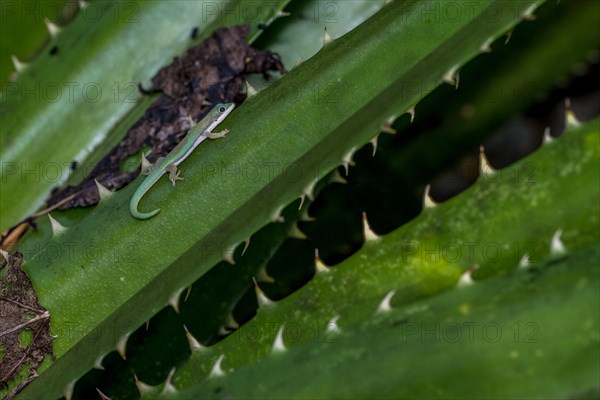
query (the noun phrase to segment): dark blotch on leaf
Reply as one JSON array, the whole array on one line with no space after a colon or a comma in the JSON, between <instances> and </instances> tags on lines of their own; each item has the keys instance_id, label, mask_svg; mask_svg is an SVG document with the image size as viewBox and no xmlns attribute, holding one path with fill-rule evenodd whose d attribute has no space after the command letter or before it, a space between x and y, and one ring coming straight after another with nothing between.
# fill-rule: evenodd
<instances>
[{"instance_id":1,"label":"dark blotch on leaf","mask_svg":"<svg viewBox=\"0 0 600 400\"><path fill-rule=\"evenodd\" d=\"M396 320L394 320L392 321L391 326L395 328L399 326L401 326L407 323L408 323L408 319L404 317L401 318Z\"/></svg>"}]
</instances>

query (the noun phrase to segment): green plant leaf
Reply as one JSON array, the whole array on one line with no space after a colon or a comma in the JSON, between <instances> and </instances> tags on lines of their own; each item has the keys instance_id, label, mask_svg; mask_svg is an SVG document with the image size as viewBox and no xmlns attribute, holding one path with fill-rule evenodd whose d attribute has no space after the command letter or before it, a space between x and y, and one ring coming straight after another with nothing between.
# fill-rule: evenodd
<instances>
[{"instance_id":1,"label":"green plant leaf","mask_svg":"<svg viewBox=\"0 0 600 400\"><path fill-rule=\"evenodd\" d=\"M5 86L0 104L0 116L3 121L0 152L3 192L11 194L0 197L1 232L27 217L41 206L52 189L61 185L68 179L72 162L82 163L140 101L138 83L147 84L157 71L192 44L191 34L198 28L198 41L220 26L247 23L245 16L262 17L255 21L252 37L256 37L258 22L269 22L276 10L281 9L290 0L284 0L262 4L246 0L224 0L208 3L181 0L175 2L145 1L118 2L93 2L84 7L71 24L65 26L52 41L59 50L55 55L43 53L27 68L21 72L17 81ZM244 13L250 5L257 14Z\"/></svg>"},{"instance_id":2,"label":"green plant leaf","mask_svg":"<svg viewBox=\"0 0 600 400\"><path fill-rule=\"evenodd\" d=\"M301 194L316 180L376 134L383 123L407 109L464 63L479 53L481 44L500 35L520 21L520 16L531 13L539 1L509 2L489 0L461 13L461 17L432 25L426 18L426 4L421 2L391 3L353 31L329 44L315 56L238 109L223 125L233 133L222 141L205 145L191 156L184 167L188 184L179 186L175 194L165 181L157 184L140 205L160 204L163 209L159 217L143 222L133 220L128 213L128 202L134 188L127 188L102 201L92 213L78 224L57 235L50 244L25 264L45 306L52 312L52 328L58 336L54 346L59 359L25 390L32 394L38 390L57 395L130 332L159 310L218 261L231 249L277 215L278 210ZM501 11L499 18L492 21L483 13L491 6ZM389 52L398 42L410 38L404 52ZM371 63L357 62L356 53L366 60L381 60L381 68L372 68ZM418 93L405 91L407 82L428 89ZM253 168L262 173L249 176Z\"/></svg>"},{"instance_id":3,"label":"green plant leaf","mask_svg":"<svg viewBox=\"0 0 600 400\"><path fill-rule=\"evenodd\" d=\"M598 244L600 189L595 183L600 177L600 118L595 120L546 145L527 158L490 176L483 176L473 187L433 209L426 209L418 218L380 239L367 242L360 251L327 272L320 272L307 286L279 302L260 308L256 317L220 343L195 353L172 377L172 383L181 393L174 395L162 392L165 398L205 397L278 397L288 392L299 398L339 397L362 398L369 392L379 397L443 397L467 396L490 398L497 396L520 397L598 392L598 357L591 354L598 344L599 306L592 300L598 292L600 248ZM489 370L480 366L508 363L505 371L490 377ZM288 351L273 350L280 329ZM213 368L219 360L224 376L216 377ZM391 310L382 306L382 299L391 296ZM569 334L571 325L582 327L578 335ZM533 167L536 179L521 172ZM563 365L580 365L565 374ZM310 386L297 376L312 376ZM460 370L464 379L456 380L455 369ZM474 265L480 266L474 273L468 269Z\"/></svg>"}]
</instances>

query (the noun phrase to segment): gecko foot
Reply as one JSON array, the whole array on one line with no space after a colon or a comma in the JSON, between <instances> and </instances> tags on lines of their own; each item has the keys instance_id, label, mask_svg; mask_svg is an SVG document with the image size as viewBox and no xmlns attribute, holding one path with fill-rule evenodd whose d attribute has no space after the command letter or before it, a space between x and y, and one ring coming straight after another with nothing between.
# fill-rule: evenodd
<instances>
[{"instance_id":1,"label":"gecko foot","mask_svg":"<svg viewBox=\"0 0 600 400\"><path fill-rule=\"evenodd\" d=\"M184 180L184 178L180 176L181 171L177 169L176 165L170 164L166 169L169 173L169 177L168 177L174 187L176 186L176 181L180 180Z\"/></svg>"}]
</instances>

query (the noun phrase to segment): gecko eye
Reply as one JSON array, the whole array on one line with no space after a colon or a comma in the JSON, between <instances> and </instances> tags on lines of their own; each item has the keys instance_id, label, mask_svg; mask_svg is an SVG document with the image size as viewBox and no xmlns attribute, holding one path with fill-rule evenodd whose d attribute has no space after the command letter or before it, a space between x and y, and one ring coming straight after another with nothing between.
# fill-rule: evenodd
<instances>
[{"instance_id":1,"label":"gecko eye","mask_svg":"<svg viewBox=\"0 0 600 400\"><path fill-rule=\"evenodd\" d=\"M220 113L224 113L225 112L225 108L224 106L220 106L218 109L218 110Z\"/></svg>"}]
</instances>

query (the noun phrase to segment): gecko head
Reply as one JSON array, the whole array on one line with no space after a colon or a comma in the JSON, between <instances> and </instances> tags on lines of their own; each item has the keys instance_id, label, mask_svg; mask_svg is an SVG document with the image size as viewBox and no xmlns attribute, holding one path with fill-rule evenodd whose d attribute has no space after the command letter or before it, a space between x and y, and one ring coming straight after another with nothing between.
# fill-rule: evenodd
<instances>
[{"instance_id":1,"label":"gecko head","mask_svg":"<svg viewBox=\"0 0 600 400\"><path fill-rule=\"evenodd\" d=\"M215 106L211 112L211 116L214 121L218 123L220 122L234 109L235 105L234 103L220 103Z\"/></svg>"}]
</instances>

